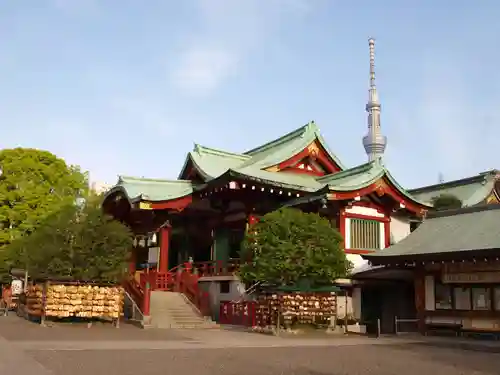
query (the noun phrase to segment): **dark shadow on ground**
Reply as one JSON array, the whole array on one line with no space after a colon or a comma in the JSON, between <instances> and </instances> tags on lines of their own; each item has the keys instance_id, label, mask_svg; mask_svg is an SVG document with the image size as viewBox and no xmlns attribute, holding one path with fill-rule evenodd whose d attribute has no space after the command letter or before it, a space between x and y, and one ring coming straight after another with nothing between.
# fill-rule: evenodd
<instances>
[{"instance_id":1,"label":"dark shadow on ground","mask_svg":"<svg viewBox=\"0 0 500 375\"><path fill-rule=\"evenodd\" d=\"M161 340L172 341L189 341L190 339L173 330L162 330L142 329L130 324L121 323L120 328L116 328L109 323L98 323L88 327L86 323L67 323L47 322L48 326L44 328L37 323L28 321L19 317L13 313L6 317L0 317L0 336L9 341L119 341L125 340L134 341L156 341Z\"/></svg>"}]
</instances>

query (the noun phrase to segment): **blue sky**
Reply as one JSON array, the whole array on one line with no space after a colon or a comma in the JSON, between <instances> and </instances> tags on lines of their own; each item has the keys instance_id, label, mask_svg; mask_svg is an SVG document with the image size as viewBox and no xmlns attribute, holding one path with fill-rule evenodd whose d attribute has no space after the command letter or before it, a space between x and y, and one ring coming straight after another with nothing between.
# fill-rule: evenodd
<instances>
[{"instance_id":1,"label":"blue sky","mask_svg":"<svg viewBox=\"0 0 500 375\"><path fill-rule=\"evenodd\" d=\"M377 82L382 106L382 129L388 140L385 163L399 182L409 188L437 182L439 171L449 180L500 167L498 152L500 133L500 30L498 1L428 0L415 1L267 0L147 0L0 0L0 147L34 147L46 149L89 171L93 180L114 183L118 174L175 179L193 142L237 152L245 151L315 119L332 150L350 167L367 160L360 140L367 130L365 107L368 94L368 37L376 37Z\"/></svg>"}]
</instances>

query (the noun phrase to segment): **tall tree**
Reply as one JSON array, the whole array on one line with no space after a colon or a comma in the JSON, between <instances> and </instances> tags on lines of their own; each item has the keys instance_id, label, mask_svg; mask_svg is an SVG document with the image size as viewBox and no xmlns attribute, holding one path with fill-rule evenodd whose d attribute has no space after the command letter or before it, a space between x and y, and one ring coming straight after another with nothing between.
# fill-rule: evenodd
<instances>
[{"instance_id":1,"label":"tall tree","mask_svg":"<svg viewBox=\"0 0 500 375\"><path fill-rule=\"evenodd\" d=\"M125 272L130 250L132 246L132 236L128 227L106 215L101 210L99 197L90 197L85 203L79 206L74 204L66 206L58 212L48 217L31 235L14 242L7 248L14 265L23 268L27 268L30 274L55 278L62 277L77 280L110 281L119 281Z\"/></svg>"},{"instance_id":2,"label":"tall tree","mask_svg":"<svg viewBox=\"0 0 500 375\"><path fill-rule=\"evenodd\" d=\"M449 194L442 194L438 196L437 196L432 199L432 203L435 210L442 211L440 210L456 209L461 208L463 204L461 200L457 197L455 195Z\"/></svg>"},{"instance_id":3,"label":"tall tree","mask_svg":"<svg viewBox=\"0 0 500 375\"><path fill-rule=\"evenodd\" d=\"M17 238L31 232L46 218L52 213L57 211L62 207L72 203L79 194L88 189L87 176L77 167L67 165L65 161L46 151L23 148L0 150L0 248Z\"/></svg>"},{"instance_id":4,"label":"tall tree","mask_svg":"<svg viewBox=\"0 0 500 375\"><path fill-rule=\"evenodd\" d=\"M304 213L296 209L286 208L268 214L262 217L260 221L252 226L247 234L243 245L242 258L250 261L240 267L240 277L247 284L252 284L256 282L268 283L280 286L287 286L294 285L302 280L306 280L312 285L329 285L337 278L346 276L350 269L351 265L347 259L343 250L341 234L327 220L314 213Z\"/></svg>"}]
</instances>

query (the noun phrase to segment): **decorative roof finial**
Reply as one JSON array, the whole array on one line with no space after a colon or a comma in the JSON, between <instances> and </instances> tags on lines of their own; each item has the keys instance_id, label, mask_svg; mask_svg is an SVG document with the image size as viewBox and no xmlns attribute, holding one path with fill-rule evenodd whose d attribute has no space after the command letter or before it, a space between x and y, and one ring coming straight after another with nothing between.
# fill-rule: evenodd
<instances>
[{"instance_id":1,"label":"decorative roof finial","mask_svg":"<svg viewBox=\"0 0 500 375\"><path fill-rule=\"evenodd\" d=\"M381 108L378 98L378 94L375 82L375 40L372 38L369 39L370 67L370 78L369 99L365 109L368 113L368 133L363 139L363 145L370 161L376 160L382 158L384 152L386 147L387 141L386 137L381 134L380 116Z\"/></svg>"},{"instance_id":2,"label":"decorative roof finial","mask_svg":"<svg viewBox=\"0 0 500 375\"><path fill-rule=\"evenodd\" d=\"M439 172L438 175L438 183L440 184L444 183L444 176L442 172Z\"/></svg>"}]
</instances>

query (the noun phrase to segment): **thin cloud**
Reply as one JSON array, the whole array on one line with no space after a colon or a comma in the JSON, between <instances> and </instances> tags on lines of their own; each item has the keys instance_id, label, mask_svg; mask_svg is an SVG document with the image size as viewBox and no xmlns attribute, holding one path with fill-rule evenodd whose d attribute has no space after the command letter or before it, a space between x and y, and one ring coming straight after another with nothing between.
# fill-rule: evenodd
<instances>
[{"instance_id":1,"label":"thin cloud","mask_svg":"<svg viewBox=\"0 0 500 375\"><path fill-rule=\"evenodd\" d=\"M289 16L307 14L311 9L311 4L303 0L266 0L231 1L217 0L197 0L198 13L201 20L202 32L196 35L190 35L185 48L181 53L176 66L172 73L173 82L181 90L191 94L208 94L216 89L228 79L236 74L248 55L257 49L270 36L275 34L280 24L286 21Z\"/></svg>"},{"instance_id":2,"label":"thin cloud","mask_svg":"<svg viewBox=\"0 0 500 375\"><path fill-rule=\"evenodd\" d=\"M205 94L214 90L225 79L229 77L237 71L238 55L229 49L213 47L192 46L189 50L186 50L180 64L180 68L175 72L177 84L183 89L192 93Z\"/></svg>"}]
</instances>

